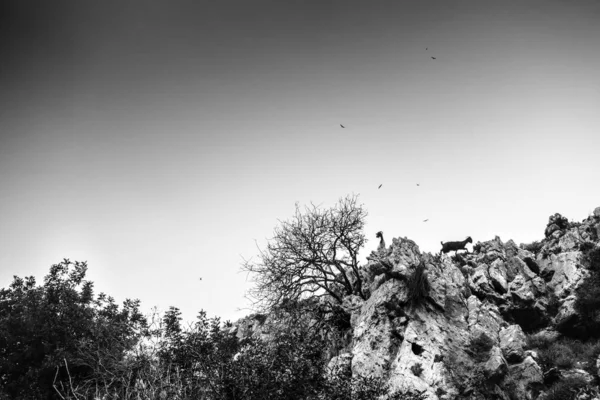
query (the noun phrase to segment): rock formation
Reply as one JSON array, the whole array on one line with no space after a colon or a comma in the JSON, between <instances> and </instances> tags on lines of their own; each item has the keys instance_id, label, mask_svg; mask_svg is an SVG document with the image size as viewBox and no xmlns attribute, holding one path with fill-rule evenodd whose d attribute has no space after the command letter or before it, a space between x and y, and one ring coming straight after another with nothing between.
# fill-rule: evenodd
<instances>
[{"instance_id":1,"label":"rock formation","mask_svg":"<svg viewBox=\"0 0 600 400\"><path fill-rule=\"evenodd\" d=\"M387 251L370 259L362 271L367 300L351 295L344 300L343 307L350 316L349 340L342 344L333 344L338 355L331 360L330 365L351 368L352 374L382 378L395 390L426 393L428 399L527 399L548 398L551 385L558 380L585 380L585 389L577 389L593 397L600 364L561 366L549 369L535 344L528 344L528 337L540 343L553 343L564 337L587 340L581 322L583 317L576 305L577 289L590 275L585 258L586 251L600 246L600 207L592 215L580 223L569 222L559 214L551 216L542 241L531 245L517 245L511 240L504 242L499 238L474 244L472 253L453 256L421 253L415 242L405 238L394 238ZM411 302L409 279L416 266L422 263L425 267L430 287L427 296L417 303ZM240 332L250 330L248 323L240 325Z\"/></svg>"}]
</instances>

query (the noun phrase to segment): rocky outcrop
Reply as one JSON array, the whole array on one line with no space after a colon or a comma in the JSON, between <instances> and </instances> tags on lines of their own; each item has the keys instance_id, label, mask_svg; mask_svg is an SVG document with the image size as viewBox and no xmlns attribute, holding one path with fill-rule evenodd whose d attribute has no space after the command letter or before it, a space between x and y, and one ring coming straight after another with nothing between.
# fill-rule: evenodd
<instances>
[{"instance_id":1,"label":"rocky outcrop","mask_svg":"<svg viewBox=\"0 0 600 400\"><path fill-rule=\"evenodd\" d=\"M571 223L558 213L550 217L542 242L535 246L518 246L511 240L505 243L499 238L474 244L472 253L453 256L421 253L416 243L406 238L394 238L389 248L370 259L361 272L366 300L354 295L344 298L342 307L350 316L349 340L330 362L329 369L343 368L351 370L353 375L369 376L386 380L394 391L423 393L428 399L535 399L549 387L548 375L545 383L539 353L527 349L526 334L541 331L531 337L541 342L553 342L580 319L575 302L577 289L588 276L581 250L582 246L600 244L600 207L592 215L581 223ZM409 301L409 278L419 264L424 264L430 287L429 293L417 302ZM592 384L590 377L579 370L557 372L557 376L573 375L583 377ZM239 326L240 331L259 331L254 320ZM596 367L600 369L600 357Z\"/></svg>"},{"instance_id":2,"label":"rocky outcrop","mask_svg":"<svg viewBox=\"0 0 600 400\"><path fill-rule=\"evenodd\" d=\"M567 324L577 317L573 294L587 275L579 248L583 242L598 238L593 234L600 217L592 217L580 224L572 224L559 215L551 216L539 254L534 253L509 241L504 243L498 236L491 241L476 243L473 253L457 256L421 254L415 243L405 238L394 239L387 255L388 266L384 269L373 260L365 267L370 271L368 284L372 289L371 297L360 307L352 310L353 329L352 374L376 376L388 380L392 387L401 391L417 391L426 394L429 399L480 398L509 398L534 399L545 389L543 371L536 359L538 353L527 350L526 333L556 324ZM431 287L429 295L417 306L407 302L407 279L413 266L420 262L425 262ZM416 364L423 370L417 376L413 371ZM396 278L389 272L393 270L398 271ZM550 330L547 335L559 334Z\"/></svg>"}]
</instances>

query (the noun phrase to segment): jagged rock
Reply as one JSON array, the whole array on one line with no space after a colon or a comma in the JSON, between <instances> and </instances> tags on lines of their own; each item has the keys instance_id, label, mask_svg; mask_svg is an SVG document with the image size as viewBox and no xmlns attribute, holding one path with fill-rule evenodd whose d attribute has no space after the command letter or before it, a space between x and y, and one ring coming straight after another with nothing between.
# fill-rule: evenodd
<instances>
[{"instance_id":1,"label":"jagged rock","mask_svg":"<svg viewBox=\"0 0 600 400\"><path fill-rule=\"evenodd\" d=\"M593 216L596 218L600 219L600 207L598 207L594 209Z\"/></svg>"},{"instance_id":2,"label":"jagged rock","mask_svg":"<svg viewBox=\"0 0 600 400\"><path fill-rule=\"evenodd\" d=\"M515 363L523 360L524 352L524 348L526 345L526 338L522 328L518 325L511 325L511 326L501 329L499 334L500 338L500 345L505 359L510 363Z\"/></svg>"},{"instance_id":3,"label":"jagged rock","mask_svg":"<svg viewBox=\"0 0 600 400\"><path fill-rule=\"evenodd\" d=\"M516 382L515 393L518 399L530 400L535 398L535 396L543 386L543 374L541 369L532 357L527 357L520 363L509 366L510 375L514 378Z\"/></svg>"},{"instance_id":4,"label":"jagged rock","mask_svg":"<svg viewBox=\"0 0 600 400\"><path fill-rule=\"evenodd\" d=\"M498 293L503 294L508 292L508 286L506 268L504 267L504 263L501 259L496 259L492 264L488 270L489 275L491 283L494 288Z\"/></svg>"},{"instance_id":5,"label":"jagged rock","mask_svg":"<svg viewBox=\"0 0 600 400\"><path fill-rule=\"evenodd\" d=\"M342 308L350 315L350 323L353 329L356 327L360 315L360 311L364 303L363 299L356 295L351 295L346 297L345 297L342 304Z\"/></svg>"},{"instance_id":6,"label":"jagged rock","mask_svg":"<svg viewBox=\"0 0 600 400\"><path fill-rule=\"evenodd\" d=\"M576 288L584 278L588 276L588 272L581 266L581 252L568 252L556 255L552 254L549 258L539 260L542 273L547 273L550 271L553 273L552 278L547 284L559 298L564 298L573 293Z\"/></svg>"},{"instance_id":7,"label":"jagged rock","mask_svg":"<svg viewBox=\"0 0 600 400\"><path fill-rule=\"evenodd\" d=\"M560 216L553 216L537 257L529 251L520 248L511 240L505 243L498 238L475 245L473 254L463 255L462 259L420 253L418 246L407 238L393 239L383 259L373 259L360 271L367 300L356 296L347 296L341 305L350 315L352 337L342 346L336 346L334 354L343 353L332 359L330 368L351 368L352 374L385 379L393 390L424 392L428 400L475 399L533 399L543 388L544 376L536 360L543 355L543 345L557 340L561 333L569 336L577 326L579 317L575 305L575 290L588 273L582 266L582 256L579 248L582 240L598 240L593 230L600 227L600 206L597 213L580 224L570 223ZM414 266L425 263L430 289L427 298L414 304L409 304L407 283ZM525 350L525 333L547 328L530 336L533 349ZM251 326L240 326L238 331L255 329L254 322ZM595 366L600 374L600 356ZM466 374L456 373L462 367L466 368ZM421 372L415 375L416 365L420 365ZM466 378L461 382L455 382L459 377ZM480 348L484 351L471 351Z\"/></svg>"},{"instance_id":8,"label":"jagged rock","mask_svg":"<svg viewBox=\"0 0 600 400\"><path fill-rule=\"evenodd\" d=\"M506 255L504 249L504 245L501 240L497 235L493 240L481 243L482 242L478 242L477 245L480 249L480 251L476 258L477 263L482 263L491 264L496 258L506 259Z\"/></svg>"},{"instance_id":9,"label":"jagged rock","mask_svg":"<svg viewBox=\"0 0 600 400\"><path fill-rule=\"evenodd\" d=\"M527 280L533 279L537 276L529 267L523 260L518 257L511 257L506 262L507 266L507 270L510 270L512 274L521 275Z\"/></svg>"},{"instance_id":10,"label":"jagged rock","mask_svg":"<svg viewBox=\"0 0 600 400\"><path fill-rule=\"evenodd\" d=\"M483 264L474 269L473 275L469 276L469 286L472 291L483 296L487 294L491 294L494 290L488 278L487 269L487 265Z\"/></svg>"},{"instance_id":11,"label":"jagged rock","mask_svg":"<svg viewBox=\"0 0 600 400\"><path fill-rule=\"evenodd\" d=\"M393 261L393 264L401 264L410 266L414 266L419 264L421 260L421 256L418 245L413 241L406 238L392 238L392 249L390 257Z\"/></svg>"},{"instance_id":12,"label":"jagged rock","mask_svg":"<svg viewBox=\"0 0 600 400\"><path fill-rule=\"evenodd\" d=\"M468 322L469 330L473 336L477 336L482 332L495 341L497 341L502 319L496 305L489 303L482 303L476 296L472 295L467 299L468 315Z\"/></svg>"},{"instance_id":13,"label":"jagged rock","mask_svg":"<svg viewBox=\"0 0 600 400\"><path fill-rule=\"evenodd\" d=\"M496 383L502 380L508 371L508 366L506 361L503 356L502 351L499 347L495 346L490 350L490 354L489 358L484 365L483 370L484 376L489 380Z\"/></svg>"},{"instance_id":14,"label":"jagged rock","mask_svg":"<svg viewBox=\"0 0 600 400\"><path fill-rule=\"evenodd\" d=\"M513 281L509 284L510 293L514 301L518 303L533 303L535 299L534 287L530 280L526 280L526 278L522 275L517 275Z\"/></svg>"},{"instance_id":15,"label":"jagged rock","mask_svg":"<svg viewBox=\"0 0 600 400\"><path fill-rule=\"evenodd\" d=\"M560 238L558 244L563 252L573 251L578 250L580 245L583 241L582 237L577 230L569 230Z\"/></svg>"},{"instance_id":16,"label":"jagged rock","mask_svg":"<svg viewBox=\"0 0 600 400\"><path fill-rule=\"evenodd\" d=\"M388 280L382 284L362 306L353 334L354 345L352 351L353 356L352 371L358 376L369 376L379 378L383 377L385 372L389 369L389 365L394 352L393 348L397 346L393 341L392 331L393 327L392 322L387 314L385 304L398 303L397 293L404 293L404 301L406 297L406 291L405 284L398 280Z\"/></svg>"},{"instance_id":17,"label":"jagged rock","mask_svg":"<svg viewBox=\"0 0 600 400\"><path fill-rule=\"evenodd\" d=\"M556 224L552 223L553 224L548 225L546 229L545 230L545 236L548 237L552 235L554 233L558 231L560 231L560 227Z\"/></svg>"}]
</instances>

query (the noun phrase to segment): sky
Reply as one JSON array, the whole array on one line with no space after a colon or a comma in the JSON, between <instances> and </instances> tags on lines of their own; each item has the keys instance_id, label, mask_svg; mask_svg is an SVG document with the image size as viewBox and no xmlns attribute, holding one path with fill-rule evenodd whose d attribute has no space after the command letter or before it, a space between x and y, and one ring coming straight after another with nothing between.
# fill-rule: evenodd
<instances>
[{"instance_id":1,"label":"sky","mask_svg":"<svg viewBox=\"0 0 600 400\"><path fill-rule=\"evenodd\" d=\"M40 284L52 265L65 258L88 262L88 279L116 300L141 299L143 311L178 307L189 321L201 310L231 321L251 312L245 293L253 283L239 268L244 259L255 259L279 223L292 217L296 203L330 207L347 195L356 195L368 213L365 232L369 240L360 260L377 247L376 232L382 230L389 245L393 236L412 239L426 252L440 251L440 241L461 240L470 235L475 243L499 237L519 243L542 239L549 215L558 212L578 222L600 205L600 1L565 1L297 1L27 1L3 2L0 16L0 287L8 287L14 276L35 276Z\"/></svg>"}]
</instances>

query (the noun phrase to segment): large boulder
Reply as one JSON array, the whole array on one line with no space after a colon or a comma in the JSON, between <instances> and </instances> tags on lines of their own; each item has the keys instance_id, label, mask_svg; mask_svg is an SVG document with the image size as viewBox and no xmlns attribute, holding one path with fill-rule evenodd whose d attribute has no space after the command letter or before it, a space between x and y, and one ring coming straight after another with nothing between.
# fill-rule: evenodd
<instances>
[{"instance_id":1,"label":"large boulder","mask_svg":"<svg viewBox=\"0 0 600 400\"><path fill-rule=\"evenodd\" d=\"M581 252L577 251L550 255L547 259L539 259L540 268L542 273L553 277L547 284L559 298L564 298L572 294L585 277L590 274L581 265L582 257Z\"/></svg>"},{"instance_id":2,"label":"large boulder","mask_svg":"<svg viewBox=\"0 0 600 400\"><path fill-rule=\"evenodd\" d=\"M530 400L534 399L543 387L543 373L541 368L531 356L527 356L521 363L509 366L509 371L510 375L514 380L516 384L515 387L515 393L517 399Z\"/></svg>"},{"instance_id":3,"label":"large boulder","mask_svg":"<svg viewBox=\"0 0 600 400\"><path fill-rule=\"evenodd\" d=\"M500 346L505 359L510 363L516 363L522 361L524 357L524 349L526 345L526 338L522 328L518 325L511 325L502 329L501 329L499 334L500 338Z\"/></svg>"},{"instance_id":4,"label":"large boulder","mask_svg":"<svg viewBox=\"0 0 600 400\"><path fill-rule=\"evenodd\" d=\"M483 367L483 372L485 377L489 380L496 383L502 380L508 371L508 366L502 351L499 347L495 346L491 349L489 359L485 363Z\"/></svg>"}]
</instances>

